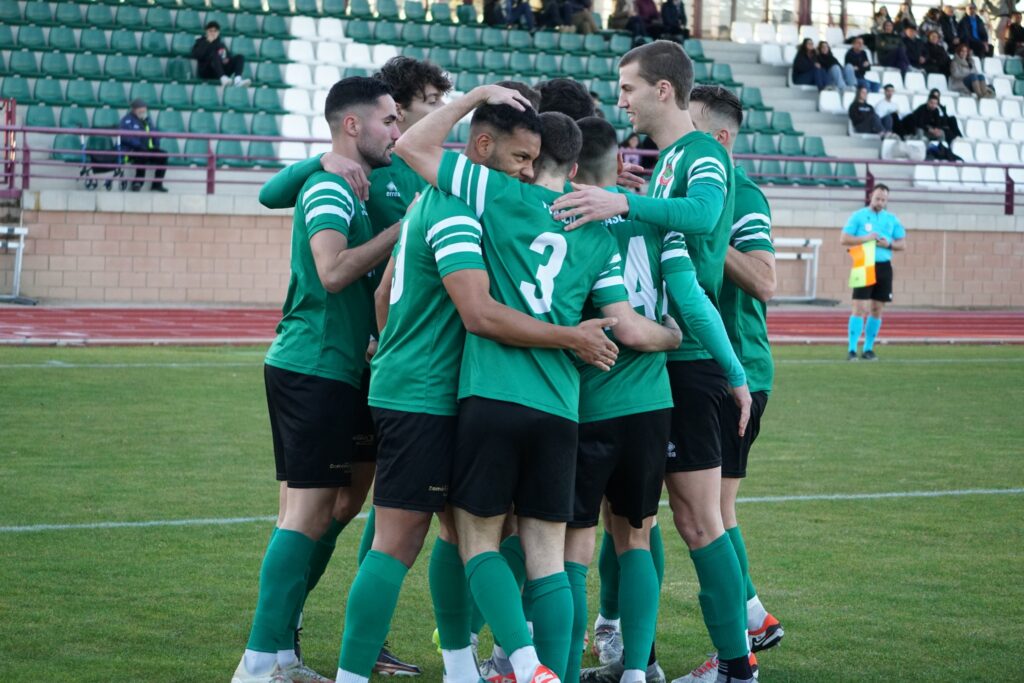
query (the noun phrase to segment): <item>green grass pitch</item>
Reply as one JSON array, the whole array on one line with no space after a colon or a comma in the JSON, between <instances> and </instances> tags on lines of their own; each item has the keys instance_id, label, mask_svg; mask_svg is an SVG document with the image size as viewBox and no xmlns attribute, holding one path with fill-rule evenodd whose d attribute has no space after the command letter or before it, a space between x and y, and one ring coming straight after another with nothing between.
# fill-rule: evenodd
<instances>
[{"instance_id":1,"label":"green grass pitch","mask_svg":"<svg viewBox=\"0 0 1024 683\"><path fill-rule=\"evenodd\" d=\"M227 682L244 646L255 603L260 560L271 525L266 522L165 527L12 531L10 527L103 522L261 517L276 513L276 493L261 371L260 348L180 348L42 349L0 348L0 679L14 681ZM754 578L766 607L783 621L787 634L781 646L760 656L762 682L1024 680L1024 495L1018 494L747 502L739 506ZM1024 350L1020 347L934 347L882 347L880 363L845 363L842 348L779 347L777 381L741 497L1024 488ZM688 671L711 649L698 609L693 569L665 508L661 516L666 541L667 567L658 631L660 660L671 679ZM343 533L332 565L308 604L304 643L308 664L332 676L362 520ZM441 681L441 662L430 641L433 625L426 582L426 561L422 557L408 578L390 636L396 653L423 666L425 681ZM597 607L596 568L592 571L591 616Z\"/></svg>"}]
</instances>

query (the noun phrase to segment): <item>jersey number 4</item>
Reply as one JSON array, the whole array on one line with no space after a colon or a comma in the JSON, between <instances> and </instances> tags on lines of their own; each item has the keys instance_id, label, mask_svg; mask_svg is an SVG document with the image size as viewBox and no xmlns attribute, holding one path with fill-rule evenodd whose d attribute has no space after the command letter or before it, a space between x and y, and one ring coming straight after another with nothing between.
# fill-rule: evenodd
<instances>
[{"instance_id":1,"label":"jersey number 4","mask_svg":"<svg viewBox=\"0 0 1024 683\"><path fill-rule=\"evenodd\" d=\"M543 233L534 239L530 246L531 250L543 256L550 246L551 252L550 257L546 263L539 266L534 276L535 282L520 281L520 290L534 314L545 314L551 311L552 301L554 290L554 281L562 268L567 251L567 242L563 235L556 233Z\"/></svg>"}]
</instances>

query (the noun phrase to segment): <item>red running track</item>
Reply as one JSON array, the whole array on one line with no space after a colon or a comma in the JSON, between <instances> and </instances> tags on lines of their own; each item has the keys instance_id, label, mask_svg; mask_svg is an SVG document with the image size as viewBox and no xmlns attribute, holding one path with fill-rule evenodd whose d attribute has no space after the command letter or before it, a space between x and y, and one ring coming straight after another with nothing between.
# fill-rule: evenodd
<instances>
[{"instance_id":1,"label":"red running track","mask_svg":"<svg viewBox=\"0 0 1024 683\"><path fill-rule=\"evenodd\" d=\"M62 308L2 306L0 310L0 344L17 345L244 344L264 344L272 340L280 312L271 309L157 308ZM886 313L881 337L888 343L1024 343L1024 311L1005 311L895 310ZM769 330L772 343L840 343L845 341L849 310L808 307L786 307L769 309Z\"/></svg>"}]
</instances>

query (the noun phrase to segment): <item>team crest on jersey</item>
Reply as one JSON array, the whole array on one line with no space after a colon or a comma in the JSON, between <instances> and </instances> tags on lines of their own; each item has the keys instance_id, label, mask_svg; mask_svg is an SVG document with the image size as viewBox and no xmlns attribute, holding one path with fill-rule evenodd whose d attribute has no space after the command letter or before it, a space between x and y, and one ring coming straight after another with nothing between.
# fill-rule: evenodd
<instances>
[{"instance_id":1,"label":"team crest on jersey","mask_svg":"<svg viewBox=\"0 0 1024 683\"><path fill-rule=\"evenodd\" d=\"M401 198L401 194L399 190L393 181L389 181L386 187L386 196L389 198Z\"/></svg>"},{"instance_id":2,"label":"team crest on jersey","mask_svg":"<svg viewBox=\"0 0 1024 683\"><path fill-rule=\"evenodd\" d=\"M660 176L659 181L659 185L666 186L670 185L672 181L674 172L672 162L668 162L665 166Z\"/></svg>"}]
</instances>

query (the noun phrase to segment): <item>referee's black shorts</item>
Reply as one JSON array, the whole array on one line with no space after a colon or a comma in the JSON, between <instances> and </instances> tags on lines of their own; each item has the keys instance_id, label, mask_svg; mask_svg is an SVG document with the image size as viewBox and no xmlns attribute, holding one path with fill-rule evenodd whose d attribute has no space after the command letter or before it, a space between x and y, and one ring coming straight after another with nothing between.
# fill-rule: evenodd
<instances>
[{"instance_id":1,"label":"referee's black shorts","mask_svg":"<svg viewBox=\"0 0 1024 683\"><path fill-rule=\"evenodd\" d=\"M893 271L891 262L876 262L875 269L876 283L870 286L855 288L853 290L853 300L872 300L887 303L892 302L893 298Z\"/></svg>"}]
</instances>

